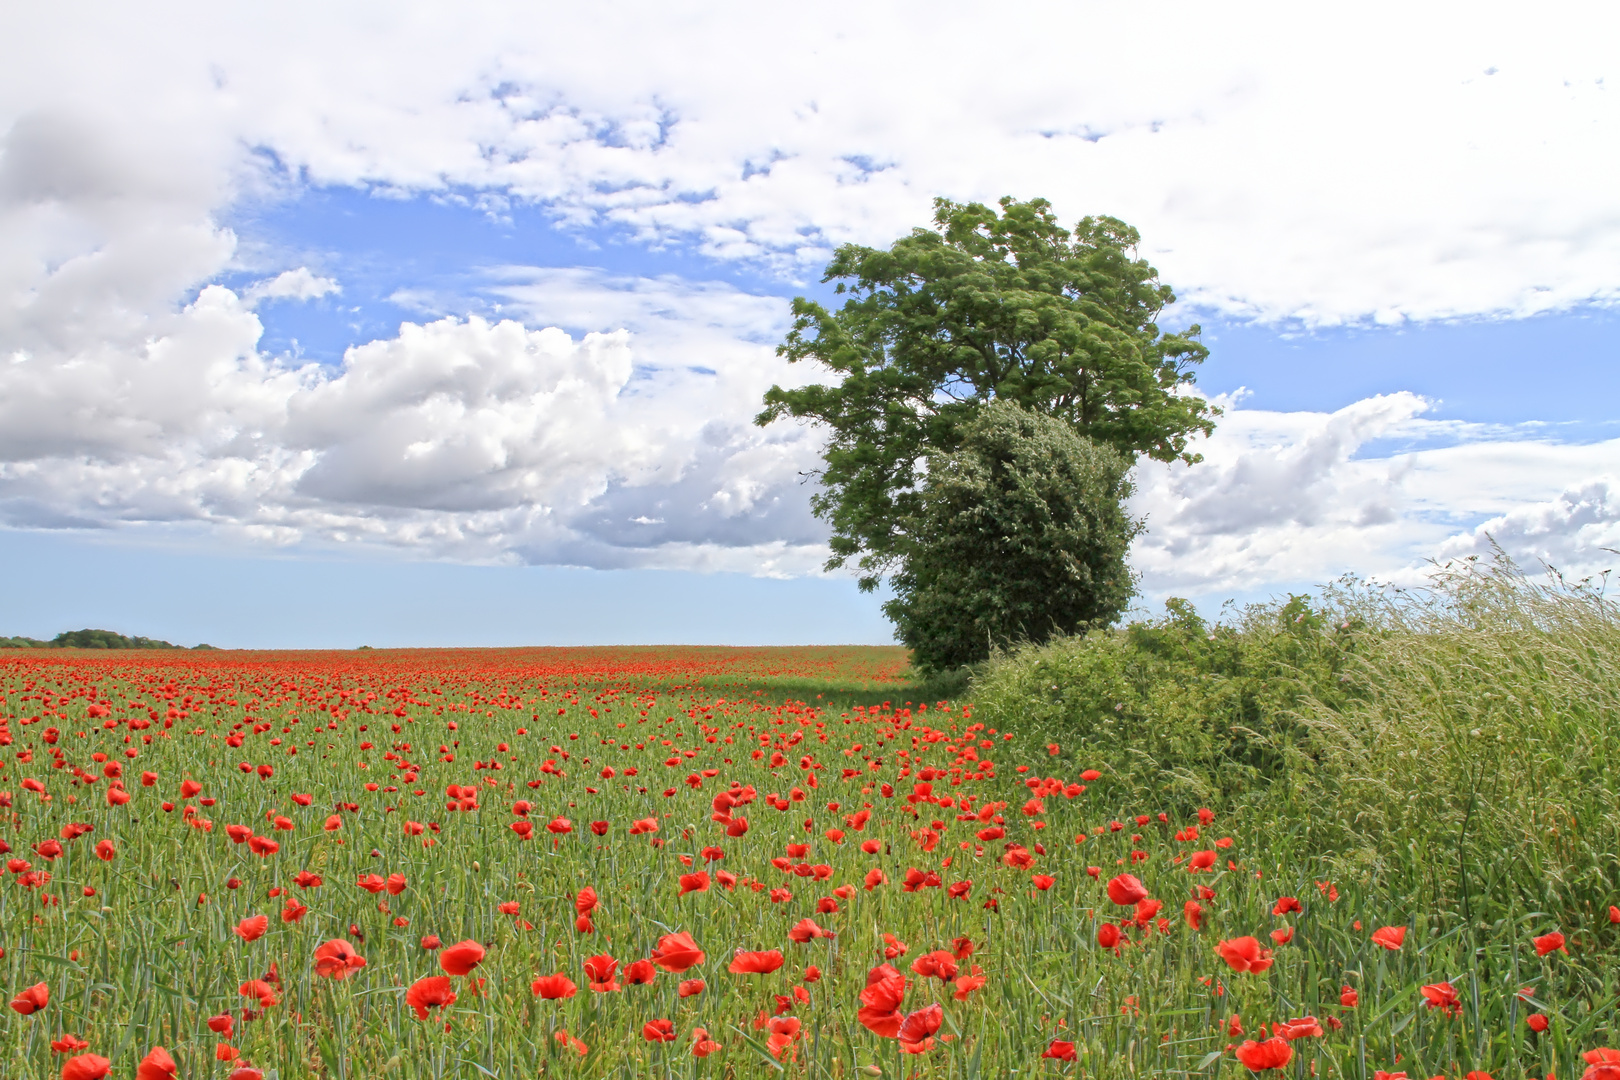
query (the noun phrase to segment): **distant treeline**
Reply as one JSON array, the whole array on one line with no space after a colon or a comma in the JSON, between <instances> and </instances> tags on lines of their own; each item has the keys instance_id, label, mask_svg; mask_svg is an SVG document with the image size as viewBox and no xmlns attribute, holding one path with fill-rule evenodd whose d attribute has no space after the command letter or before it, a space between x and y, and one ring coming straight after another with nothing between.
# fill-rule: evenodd
<instances>
[{"instance_id":1,"label":"distant treeline","mask_svg":"<svg viewBox=\"0 0 1620 1080\"><path fill-rule=\"evenodd\" d=\"M47 641L20 636L12 637L0 637L0 648L35 648L130 649L182 649L187 648L166 641L142 637L130 637L112 631L99 629L82 629L62 633ZM199 644L195 649L212 649L211 645Z\"/></svg>"}]
</instances>

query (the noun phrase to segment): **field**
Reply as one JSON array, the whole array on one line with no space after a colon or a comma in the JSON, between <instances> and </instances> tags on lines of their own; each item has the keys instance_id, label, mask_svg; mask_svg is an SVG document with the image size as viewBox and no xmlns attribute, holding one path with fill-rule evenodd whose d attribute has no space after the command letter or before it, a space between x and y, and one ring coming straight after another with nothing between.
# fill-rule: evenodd
<instances>
[{"instance_id":1,"label":"field","mask_svg":"<svg viewBox=\"0 0 1620 1080\"><path fill-rule=\"evenodd\" d=\"M207 1077L860 1076L1236 1076L1273 1067L1295 1077L1580 1076L1583 1054L1612 1041L1614 935L1606 911L1577 926L1531 910L1482 934L1417 909L1372 872L1333 877L1331 853L1302 847L1308 834L1231 797L1210 807L1134 778L1013 714L989 725L967 701L915 700L899 649L577 649L254 654L0 653L0 786L8 873L0 888L0 976L13 1004L0 1023L0 1057L8 1080L69 1076Z\"/></svg>"}]
</instances>

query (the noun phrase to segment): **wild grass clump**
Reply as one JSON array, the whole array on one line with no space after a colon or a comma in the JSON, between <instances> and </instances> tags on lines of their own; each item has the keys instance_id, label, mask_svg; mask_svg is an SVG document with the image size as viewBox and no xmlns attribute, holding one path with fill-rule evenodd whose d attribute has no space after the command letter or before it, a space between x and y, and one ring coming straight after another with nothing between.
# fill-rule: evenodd
<instances>
[{"instance_id":1,"label":"wild grass clump","mask_svg":"<svg viewBox=\"0 0 1620 1080\"><path fill-rule=\"evenodd\" d=\"M1589 582L1526 575L1502 556L1439 566L1421 590L1381 590L1352 583L1281 603L1251 606L1222 624L1208 625L1187 605L1173 600L1164 619L1024 650L992 663L973 688L980 715L992 724L1021 724L1068 743L1146 796L1174 805L1202 799L1272 831L1277 845L1318 853L1324 874L1354 872L1412 908L1463 924L1489 925L1540 910L1574 923L1602 920L1616 891L1620 817L1620 609Z\"/></svg>"}]
</instances>

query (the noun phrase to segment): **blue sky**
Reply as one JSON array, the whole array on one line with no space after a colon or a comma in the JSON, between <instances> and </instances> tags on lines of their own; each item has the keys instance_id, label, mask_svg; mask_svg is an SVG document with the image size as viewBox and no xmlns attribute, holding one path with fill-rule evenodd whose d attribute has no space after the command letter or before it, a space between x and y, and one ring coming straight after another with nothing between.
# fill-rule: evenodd
<instances>
[{"instance_id":1,"label":"blue sky","mask_svg":"<svg viewBox=\"0 0 1620 1080\"><path fill-rule=\"evenodd\" d=\"M810 28L746 4L687 17L647 4L631 20L489 2L469 12L292 4L271 12L175 3L87 20L69 4L0 18L0 387L0 551L22 580L0 603L0 632L45 636L86 624L218 646L303 646L645 642L886 642L878 597L821 572L826 530L807 510L815 431L749 423L765 386L816 377L774 357L792 295L823 295L819 270L837 242L885 243L928 218L930 197L1048 196L1064 219L1112 212L1142 229L1144 251L1182 298L1165 323L1201 322L1213 353L1198 382L1227 412L1199 467L1142 466L1134 506L1150 524L1133 555L1147 607L1178 594L1208 606L1310 587L1348 572L1416 582L1428 561L1505 547L1523 561L1599 573L1620 545L1620 414L1611 391L1620 351L1620 215L1611 178L1620 155L1604 38L1615 12L1583 3L1527 28L1506 9L1359 7L1354 22L1256 3L1222 11L1028 3L1019 17L1049 30L1014 71L970 65L971 6L893 4ZM1061 40L1128 40L1152 31L1158 66L1100 52L1077 64ZM1576 41L1556 29L1573 19L1592 29Z\"/></svg>"}]
</instances>

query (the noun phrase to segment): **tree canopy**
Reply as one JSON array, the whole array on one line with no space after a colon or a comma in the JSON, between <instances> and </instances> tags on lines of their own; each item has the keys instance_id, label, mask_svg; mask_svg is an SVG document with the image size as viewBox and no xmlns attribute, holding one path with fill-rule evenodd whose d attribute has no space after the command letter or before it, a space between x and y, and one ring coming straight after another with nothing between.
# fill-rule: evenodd
<instances>
[{"instance_id":1,"label":"tree canopy","mask_svg":"<svg viewBox=\"0 0 1620 1080\"><path fill-rule=\"evenodd\" d=\"M929 453L914 541L893 578L896 596L883 607L919 668L942 671L986 659L993 649L1046 640L1115 621L1135 592L1135 577L1126 562L1127 549L1141 527L1122 506L1131 493L1129 458L1076 432L1072 425L1003 400L980 406L962 428L956 450Z\"/></svg>"},{"instance_id":2,"label":"tree canopy","mask_svg":"<svg viewBox=\"0 0 1620 1080\"><path fill-rule=\"evenodd\" d=\"M757 421L763 425L785 415L817 422L830 429L814 510L832 525L830 569L857 558L863 588L870 589L905 556L905 546L921 507L921 463L929 451L951 452L960 442L962 425L988 400L1005 400L1064 421L1080 433L1131 458L1198 461L1187 449L1191 436L1212 431L1215 411L1204 399L1184 392L1207 353L1196 325L1181 333L1162 333L1155 321L1175 296L1137 252L1138 232L1112 217L1086 217L1071 231L1060 227L1046 200L1017 201L1000 199L1000 212L981 204L935 200L934 229L918 228L883 250L849 244L838 249L822 277L848 298L836 311L803 296L794 300L792 329L778 351L790 361L813 360L840 377L837 383L769 389Z\"/></svg>"}]
</instances>

